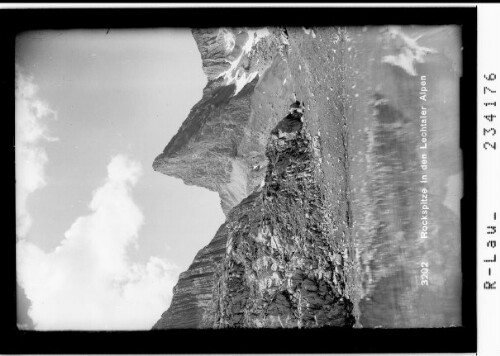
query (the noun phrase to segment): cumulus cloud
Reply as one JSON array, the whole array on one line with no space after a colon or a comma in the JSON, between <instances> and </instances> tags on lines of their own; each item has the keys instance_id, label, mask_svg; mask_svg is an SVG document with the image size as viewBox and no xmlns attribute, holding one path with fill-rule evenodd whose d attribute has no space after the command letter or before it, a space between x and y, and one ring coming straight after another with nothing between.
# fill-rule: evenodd
<instances>
[{"instance_id":1,"label":"cumulus cloud","mask_svg":"<svg viewBox=\"0 0 500 356\"><path fill-rule=\"evenodd\" d=\"M33 78L23 75L20 68L16 67L15 113L15 133L16 185L16 217L17 233L19 237L24 237L29 229L32 222L27 207L27 199L30 194L46 185L45 168L48 161L47 155L42 145L43 141L54 141L58 139L50 137L47 132L46 120L56 118L57 114L49 105L38 97L38 88L33 82Z\"/></svg>"},{"instance_id":2,"label":"cumulus cloud","mask_svg":"<svg viewBox=\"0 0 500 356\"><path fill-rule=\"evenodd\" d=\"M107 168L107 177L102 186L95 190L89 206L91 213L76 220L66 233L60 245L50 252L45 252L35 245L25 240L19 241L17 245L17 266L18 280L32 303L28 313L34 322L36 330L99 330L150 329L169 304L176 277L174 273L176 268L163 259L153 257L145 264L133 263L128 258L128 248L137 241L139 230L144 220L143 214L132 199L131 190L140 177L142 169L139 164L121 155L113 157Z\"/></svg>"}]
</instances>

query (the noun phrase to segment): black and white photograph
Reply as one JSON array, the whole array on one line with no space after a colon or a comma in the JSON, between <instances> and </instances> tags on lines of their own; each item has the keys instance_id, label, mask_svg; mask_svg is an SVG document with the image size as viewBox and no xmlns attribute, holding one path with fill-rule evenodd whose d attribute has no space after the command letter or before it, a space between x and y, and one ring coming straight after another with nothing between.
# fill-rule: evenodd
<instances>
[{"instance_id":1,"label":"black and white photograph","mask_svg":"<svg viewBox=\"0 0 500 356\"><path fill-rule=\"evenodd\" d=\"M475 95L475 70L465 65L476 52L469 27L451 20L399 19L370 21L355 17L356 9L316 21L312 16L296 17L301 11L289 9L282 23L269 14L255 24L244 19L226 22L222 11L213 23L177 20L149 26L106 26L104 21L86 26L42 26L17 32L15 38L15 257L16 327L21 333L58 332L137 332L168 337L176 332L247 332L288 330L314 338L315 332L343 335L359 332L408 333L466 331L458 342L469 346L475 339L475 261L475 204L464 204L464 191L469 181L467 198L475 201L475 182L463 176L474 175L475 165L463 143L465 94ZM166 19L176 15L163 8ZM469 219L470 227L464 230L464 218ZM234 11L245 18L245 8ZM327 350L337 352L334 343Z\"/></svg>"}]
</instances>

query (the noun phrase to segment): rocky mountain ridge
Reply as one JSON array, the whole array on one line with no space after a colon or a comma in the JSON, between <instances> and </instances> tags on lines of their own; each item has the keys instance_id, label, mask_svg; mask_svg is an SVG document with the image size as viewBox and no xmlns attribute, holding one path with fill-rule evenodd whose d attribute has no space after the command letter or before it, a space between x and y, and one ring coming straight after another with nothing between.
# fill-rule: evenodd
<instances>
[{"instance_id":1,"label":"rocky mountain ridge","mask_svg":"<svg viewBox=\"0 0 500 356\"><path fill-rule=\"evenodd\" d=\"M203 91L203 97L192 109L188 117L162 153L155 159L153 167L156 171L182 179L185 184L200 186L219 193L223 210L226 214L252 191L263 180L265 160L264 152L268 133L277 120L264 120L260 117L266 114L255 105L254 94L256 85L261 82L264 73L279 65L272 55L280 43L278 37L266 29L254 30L234 28L236 29L213 29L192 31L202 57L203 70L207 76L208 82Z\"/></svg>"},{"instance_id":2,"label":"rocky mountain ridge","mask_svg":"<svg viewBox=\"0 0 500 356\"><path fill-rule=\"evenodd\" d=\"M456 205L450 205L448 188L442 182L459 173L458 135L440 136L441 132L456 132L457 106L453 95L458 89L459 70L453 56L459 58L459 42L447 41L458 33L455 27L429 29L388 27L322 28L213 29L193 30L208 80L201 101L194 106L185 122L153 164L155 170L219 193L226 220L210 243L198 253L189 269L180 275L171 304L153 328L310 328L326 326L347 327L431 327L456 326L461 324L460 235ZM421 84L422 72L434 79L426 84L430 92L426 104L430 116L428 137L436 137L429 151L429 202L432 207L432 224L427 241L418 238L421 224L419 152L420 123L418 119L421 103L418 94Z\"/></svg>"}]
</instances>

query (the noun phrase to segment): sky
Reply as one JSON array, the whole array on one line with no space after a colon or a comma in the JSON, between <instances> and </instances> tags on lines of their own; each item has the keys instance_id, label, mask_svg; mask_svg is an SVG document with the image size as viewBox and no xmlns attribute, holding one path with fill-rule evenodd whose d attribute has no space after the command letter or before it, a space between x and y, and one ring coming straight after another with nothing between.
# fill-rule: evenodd
<instances>
[{"instance_id":1,"label":"sky","mask_svg":"<svg viewBox=\"0 0 500 356\"><path fill-rule=\"evenodd\" d=\"M207 80L201 68L201 58L189 29L112 30L93 30L41 31L22 33L16 40L16 178L18 327L42 330L89 330L150 329L168 307L178 275L189 266L197 252L211 240L224 218L217 193L202 188L184 185L182 181L153 171L152 162L177 131L192 107L200 98Z\"/></svg>"}]
</instances>

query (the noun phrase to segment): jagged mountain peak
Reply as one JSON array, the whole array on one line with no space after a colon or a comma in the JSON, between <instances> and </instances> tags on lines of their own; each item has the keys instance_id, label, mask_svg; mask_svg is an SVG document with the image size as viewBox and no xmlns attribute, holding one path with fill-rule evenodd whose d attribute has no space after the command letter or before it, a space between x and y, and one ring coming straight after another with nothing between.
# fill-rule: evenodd
<instances>
[{"instance_id":1,"label":"jagged mountain peak","mask_svg":"<svg viewBox=\"0 0 500 356\"><path fill-rule=\"evenodd\" d=\"M332 28L211 29L193 30L208 80L201 100L193 108L178 132L154 162L154 169L219 193L226 220L210 243L198 253L189 269L180 276L171 304L154 328L286 327L291 328L332 326L353 327L439 327L461 324L459 236L458 218L444 203L448 189L441 183L460 170L458 136L443 136L442 132L455 132L458 114L451 93L458 93L460 71L454 68L460 56L459 41L446 42L442 39L458 33L456 28L438 28L427 31L417 28ZM436 137L429 152L429 203L433 207L429 241L418 238L422 220L419 161L421 129L424 125L426 137ZM416 73L426 73L433 79L426 82L425 116L422 120L420 92L422 81L415 78ZM432 270L432 281L424 286L423 272ZM446 55L434 49L446 43ZM427 124L427 113L433 113L431 124ZM439 99L448 94L447 101Z\"/></svg>"}]
</instances>

